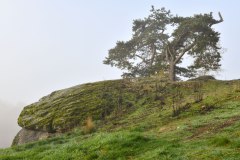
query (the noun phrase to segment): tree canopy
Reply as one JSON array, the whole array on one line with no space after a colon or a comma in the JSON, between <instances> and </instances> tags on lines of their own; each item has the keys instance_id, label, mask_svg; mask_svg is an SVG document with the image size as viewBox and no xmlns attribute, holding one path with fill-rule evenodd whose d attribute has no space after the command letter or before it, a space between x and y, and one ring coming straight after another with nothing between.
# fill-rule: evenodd
<instances>
[{"instance_id":1,"label":"tree canopy","mask_svg":"<svg viewBox=\"0 0 240 160\"><path fill-rule=\"evenodd\" d=\"M212 13L206 14L198 14L188 17L183 17L176 15L172 15L170 11L164 8L156 9L152 6L149 16L143 19L134 20L132 30L133 34L131 39L128 41L118 41L115 47L109 50L108 55L104 61L104 64L114 66L126 71L123 75L135 77L138 76L149 76L157 73L161 70L169 74L169 78L171 81L175 81L178 75L186 77L192 77L199 70L206 70L204 71L216 70L220 68L221 52L221 46L219 45L220 33L216 31L211 27L214 25L223 22L223 19L219 11L219 15L220 21L213 18ZM190 55L193 59L192 64L186 67L181 67L178 65L182 63L184 55Z\"/></svg>"}]
</instances>

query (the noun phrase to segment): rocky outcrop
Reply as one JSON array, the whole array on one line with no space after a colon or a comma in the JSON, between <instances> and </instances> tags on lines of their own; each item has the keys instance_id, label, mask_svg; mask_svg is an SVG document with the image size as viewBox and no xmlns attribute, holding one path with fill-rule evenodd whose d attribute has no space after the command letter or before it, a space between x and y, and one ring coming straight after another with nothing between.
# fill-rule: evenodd
<instances>
[{"instance_id":1,"label":"rocky outcrop","mask_svg":"<svg viewBox=\"0 0 240 160\"><path fill-rule=\"evenodd\" d=\"M25 129L21 129L15 137L12 143L12 146L17 145L18 145L31 142L41 140L48 138L52 136L54 136L54 134L42 131L36 131Z\"/></svg>"},{"instance_id":2,"label":"rocky outcrop","mask_svg":"<svg viewBox=\"0 0 240 160\"><path fill-rule=\"evenodd\" d=\"M113 81L107 81L80 85L65 89L53 92L49 95L42 98L37 102L25 107L21 113L18 119L18 123L23 129L19 132L14 141L13 144L21 144L46 138L50 136L59 133L63 133L72 129L77 126L83 126L87 118L87 117L91 116L95 122L103 119L111 114L118 105L119 94L122 94L120 98L125 99L121 102L123 108L130 105L135 102L135 93L131 91L126 92L123 90L128 90L129 88L128 84L119 80Z\"/></svg>"},{"instance_id":3,"label":"rocky outcrop","mask_svg":"<svg viewBox=\"0 0 240 160\"><path fill-rule=\"evenodd\" d=\"M22 127L31 130L38 130L51 133L58 132L64 132L72 128L77 125L81 124L86 118L90 112L93 115L98 116L101 110L98 106L100 103L100 93L96 90L96 86L90 84L88 85L82 85L76 86L71 88L53 92L49 95L44 97L35 103L25 107L21 113L18 119L18 124Z\"/></svg>"},{"instance_id":4,"label":"rocky outcrop","mask_svg":"<svg viewBox=\"0 0 240 160\"><path fill-rule=\"evenodd\" d=\"M200 76L196 78L190 79L187 81L205 81L212 80L216 80L214 76L208 75L204 75L206 76Z\"/></svg>"}]
</instances>

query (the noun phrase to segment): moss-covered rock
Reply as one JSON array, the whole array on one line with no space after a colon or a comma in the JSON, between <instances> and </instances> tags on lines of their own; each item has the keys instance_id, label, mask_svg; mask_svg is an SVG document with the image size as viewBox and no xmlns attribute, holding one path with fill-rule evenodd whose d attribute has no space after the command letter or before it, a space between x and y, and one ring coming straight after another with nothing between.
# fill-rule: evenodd
<instances>
[{"instance_id":1,"label":"moss-covered rock","mask_svg":"<svg viewBox=\"0 0 240 160\"><path fill-rule=\"evenodd\" d=\"M188 80L191 81L203 81L212 80L216 80L214 76L208 75L204 75L206 76L200 76L196 78L190 79Z\"/></svg>"},{"instance_id":2,"label":"moss-covered rock","mask_svg":"<svg viewBox=\"0 0 240 160\"><path fill-rule=\"evenodd\" d=\"M51 133L58 132L64 132L70 130L75 127L84 125L86 119L90 116L96 121L102 120L114 114L114 116L120 112L135 110L137 106L147 105L152 106L158 106L167 102L173 91L169 85L173 84L163 82L155 78L147 78L145 79L135 79L134 81L128 80L115 80L84 84L53 92L49 95L42 98L37 102L25 107L18 118L18 124L24 128L37 131L43 131ZM185 95L190 93L193 84L189 82L190 83L180 83L182 89ZM162 87L167 86L169 87Z\"/></svg>"},{"instance_id":3,"label":"moss-covered rock","mask_svg":"<svg viewBox=\"0 0 240 160\"><path fill-rule=\"evenodd\" d=\"M134 104L135 100L135 95L130 88L131 82L127 81L117 80L115 81L107 81L80 85L66 89L56 91L47 96L44 97L37 102L25 107L21 113L18 119L18 123L21 127L32 130L36 130L50 132L63 132L71 129L75 127L83 124L88 116L92 116L94 120L100 120L109 115L117 108L121 105L121 107L128 107Z\"/></svg>"},{"instance_id":4,"label":"moss-covered rock","mask_svg":"<svg viewBox=\"0 0 240 160\"><path fill-rule=\"evenodd\" d=\"M170 83L166 81L162 80L157 77L149 77L147 78L140 78L132 80L115 80L84 84L53 92L49 95L44 97L37 102L25 107L19 117L18 122L23 129L15 138L13 144L20 144L41 139L50 135L54 135L71 130L76 127L85 125L86 119L91 116L96 127L96 132L105 131L111 131L124 128L134 128L138 125L146 125L143 119L152 119L147 117L156 116L163 124L170 119L186 115L189 112L196 114L207 114L213 111L223 103L231 100L235 100L239 101L239 93L237 89L239 88L239 81L197 80L191 81ZM153 126L150 120L146 126Z\"/></svg>"}]
</instances>

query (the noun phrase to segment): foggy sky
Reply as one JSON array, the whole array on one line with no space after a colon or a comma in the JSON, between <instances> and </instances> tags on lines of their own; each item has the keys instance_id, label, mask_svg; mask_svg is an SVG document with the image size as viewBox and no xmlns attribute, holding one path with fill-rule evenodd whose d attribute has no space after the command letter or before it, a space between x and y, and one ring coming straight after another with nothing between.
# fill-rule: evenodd
<instances>
[{"instance_id":1,"label":"foggy sky","mask_svg":"<svg viewBox=\"0 0 240 160\"><path fill-rule=\"evenodd\" d=\"M187 0L182 1L176 0L122 0L120 1L110 0L28 0L0 0L0 7L0 103L0 147L11 144L8 142L3 142L3 140L9 140L13 133L18 130L16 120L20 112L24 105L19 104L29 104L34 102L53 91L83 83L103 80L120 78L121 73L118 69L103 65L102 61L107 55L108 50L114 46L117 40L128 40L131 36L132 20L144 17L148 15L152 4L157 8L165 7L171 10L173 14L178 14L184 16L188 16L199 13L208 13L212 11L214 13L214 17L218 18L217 13L220 10L225 21L215 27L217 31L221 32L221 44L226 50L223 57L222 66L223 71L217 77L221 79L235 79L240 78L239 48L240 26L239 20L240 12L239 8L240 2L236 1L203 0L199 1Z\"/></svg>"},{"instance_id":2,"label":"foggy sky","mask_svg":"<svg viewBox=\"0 0 240 160\"><path fill-rule=\"evenodd\" d=\"M1 101L0 102L0 110L1 108L0 117L0 148L7 147L11 145L12 141L16 134L20 129L17 124L17 118L20 111L21 110L20 107L16 107L19 106L24 106L23 104L13 105L9 103L5 103Z\"/></svg>"}]
</instances>

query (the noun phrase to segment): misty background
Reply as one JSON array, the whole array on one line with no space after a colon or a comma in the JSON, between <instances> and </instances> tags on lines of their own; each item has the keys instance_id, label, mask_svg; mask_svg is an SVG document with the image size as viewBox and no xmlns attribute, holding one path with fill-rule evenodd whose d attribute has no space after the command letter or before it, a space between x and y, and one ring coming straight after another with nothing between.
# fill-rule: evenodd
<instances>
[{"instance_id":1,"label":"misty background","mask_svg":"<svg viewBox=\"0 0 240 160\"><path fill-rule=\"evenodd\" d=\"M230 79L240 79L239 49L240 23L238 19L240 12L239 8L240 2L236 1L203 0L199 1L186 0L179 2L179 0L123 0L119 1L111 0L70 0L1 0L0 3L0 148L9 147L15 135L20 128L17 124L17 119L23 107L34 102L53 91L69 87L83 83L112 79L117 79L121 77L121 71L102 64L104 57L106 57L109 49L115 46L116 41L121 40L129 40L131 36L132 23L133 19L143 18L147 16L152 4L157 8L165 7L171 10L173 14L177 14L181 16L190 16L194 14L213 12L214 17L218 19L217 12L220 11L225 21L214 28L221 33L221 44L226 50L223 56L222 65L222 72L217 74L217 78L225 80Z\"/></svg>"}]
</instances>

